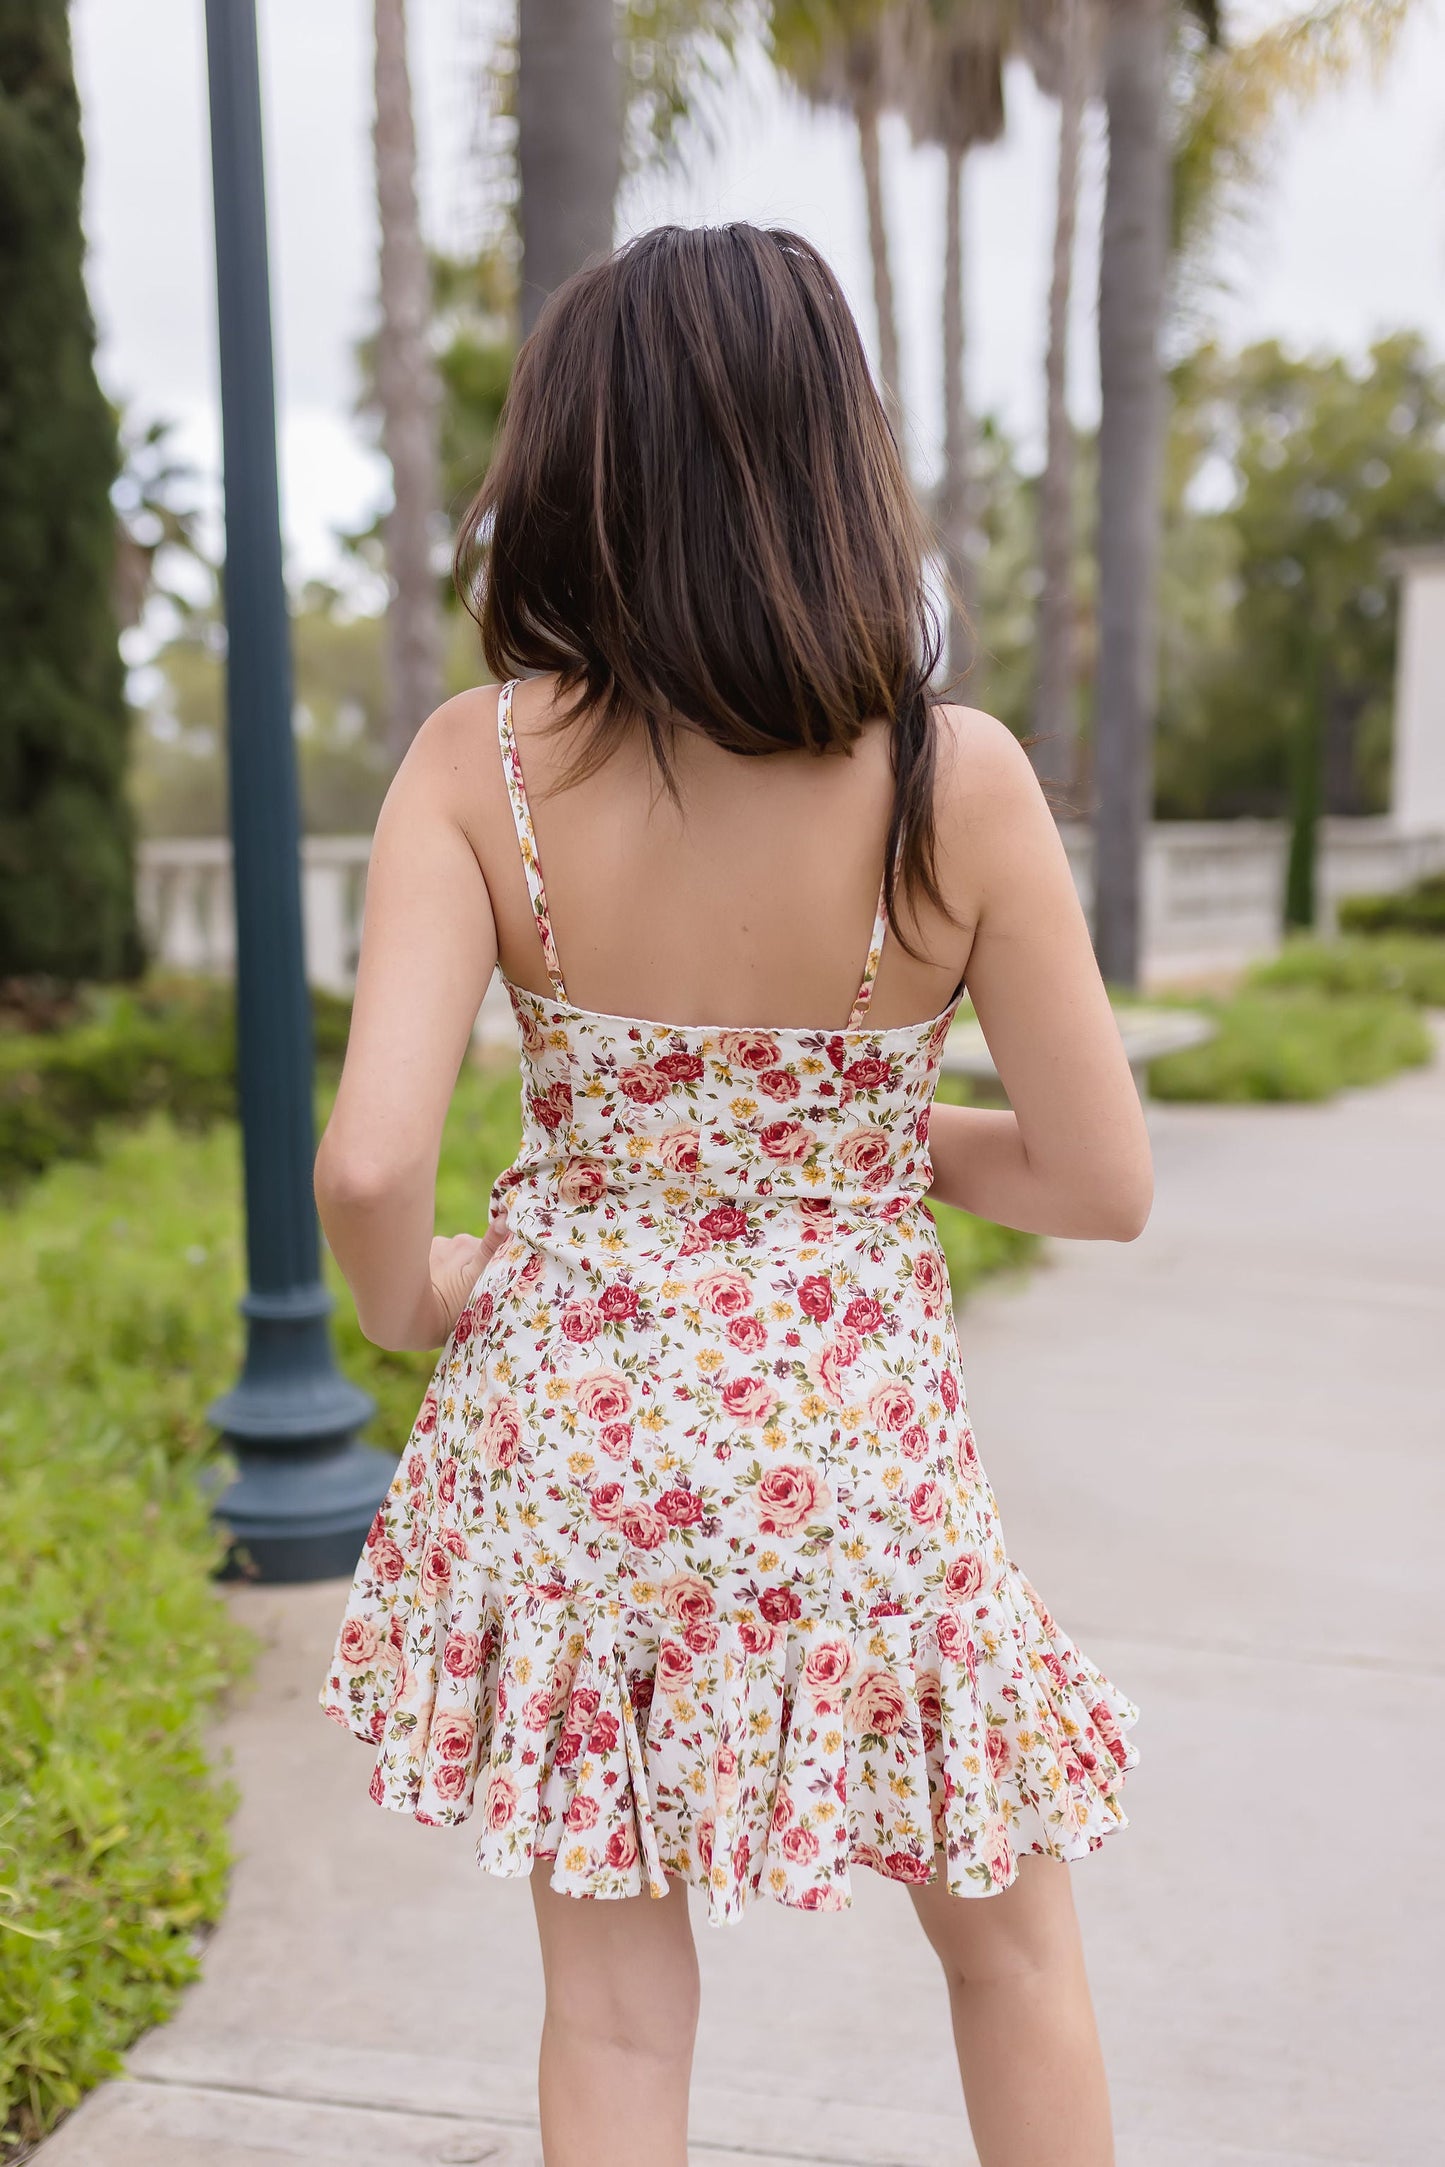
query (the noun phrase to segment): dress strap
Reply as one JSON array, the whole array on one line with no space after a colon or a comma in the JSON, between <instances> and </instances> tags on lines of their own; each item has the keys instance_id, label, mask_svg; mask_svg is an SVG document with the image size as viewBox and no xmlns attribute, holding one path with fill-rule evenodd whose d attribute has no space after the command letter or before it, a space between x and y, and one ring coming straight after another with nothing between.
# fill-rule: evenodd
<instances>
[{"instance_id":1,"label":"dress strap","mask_svg":"<svg viewBox=\"0 0 1445 2167\"><path fill-rule=\"evenodd\" d=\"M886 936L887 920L885 901L887 876L881 881L869 950L861 983L846 1026L848 1030L861 1029L870 1002Z\"/></svg>"},{"instance_id":2,"label":"dress strap","mask_svg":"<svg viewBox=\"0 0 1445 2167\"><path fill-rule=\"evenodd\" d=\"M511 679L500 690L497 708L498 733L503 767L527 885L548 974L558 1001L569 1005L551 926L541 867L512 716L512 702L517 680Z\"/></svg>"}]
</instances>

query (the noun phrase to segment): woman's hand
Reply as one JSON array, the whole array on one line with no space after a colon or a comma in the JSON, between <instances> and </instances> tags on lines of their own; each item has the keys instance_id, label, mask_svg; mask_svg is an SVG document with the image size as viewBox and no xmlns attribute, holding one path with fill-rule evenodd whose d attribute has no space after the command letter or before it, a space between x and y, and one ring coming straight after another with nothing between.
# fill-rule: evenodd
<instances>
[{"instance_id":1,"label":"woman's hand","mask_svg":"<svg viewBox=\"0 0 1445 2167\"><path fill-rule=\"evenodd\" d=\"M476 1282L508 1236L509 1229L505 1209L494 1212L483 1237L465 1233L433 1239L430 1250L430 1280L439 1328L435 1344L440 1344L449 1338Z\"/></svg>"}]
</instances>

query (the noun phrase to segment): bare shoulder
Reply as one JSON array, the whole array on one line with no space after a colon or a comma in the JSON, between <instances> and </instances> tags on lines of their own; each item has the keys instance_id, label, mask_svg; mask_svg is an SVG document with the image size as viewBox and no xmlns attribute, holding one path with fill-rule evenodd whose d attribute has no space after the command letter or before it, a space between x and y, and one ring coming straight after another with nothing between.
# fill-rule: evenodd
<instances>
[{"instance_id":1,"label":"bare shoulder","mask_svg":"<svg viewBox=\"0 0 1445 2167\"><path fill-rule=\"evenodd\" d=\"M498 685L472 686L442 703L427 718L416 733L399 773L410 769L413 780L422 784L445 781L480 782L497 768L497 759L486 757L496 746Z\"/></svg>"},{"instance_id":2,"label":"bare shoulder","mask_svg":"<svg viewBox=\"0 0 1445 2167\"><path fill-rule=\"evenodd\" d=\"M941 805L964 816L985 807L995 813L1009 806L1042 798L1027 752L1013 731L1000 720L983 710L948 704L936 709L939 750L937 785Z\"/></svg>"}]
</instances>

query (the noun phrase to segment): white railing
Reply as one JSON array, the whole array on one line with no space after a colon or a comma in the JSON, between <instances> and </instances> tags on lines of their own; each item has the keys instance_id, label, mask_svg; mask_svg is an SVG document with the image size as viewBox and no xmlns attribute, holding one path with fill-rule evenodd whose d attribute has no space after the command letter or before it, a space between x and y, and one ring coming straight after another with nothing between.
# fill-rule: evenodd
<instances>
[{"instance_id":1,"label":"white railing","mask_svg":"<svg viewBox=\"0 0 1445 2167\"><path fill-rule=\"evenodd\" d=\"M1287 833L1279 822L1241 821L1154 824L1147 839L1144 874L1145 978L1151 984L1181 983L1237 968L1274 952L1280 944ZM139 852L139 896L142 921L153 958L165 967L211 976L229 976L235 958L228 843L220 838L145 841ZM308 976L318 988L349 991L357 959L369 837L308 837L303 844L303 904ZM1323 824L1320 875L1322 909L1327 928L1342 895L1402 888L1425 873L1445 870L1445 831L1406 835L1386 819L1332 819ZM1074 876L1087 909L1091 904L1093 843L1089 830L1070 822L1063 830ZM495 981L487 1007L505 1016L505 1006Z\"/></svg>"}]
</instances>

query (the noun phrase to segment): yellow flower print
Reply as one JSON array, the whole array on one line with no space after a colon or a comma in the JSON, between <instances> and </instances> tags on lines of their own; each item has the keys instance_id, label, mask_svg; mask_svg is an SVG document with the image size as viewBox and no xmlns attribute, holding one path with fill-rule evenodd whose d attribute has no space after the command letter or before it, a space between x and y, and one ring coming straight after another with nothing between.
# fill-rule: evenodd
<instances>
[{"instance_id":1,"label":"yellow flower print","mask_svg":"<svg viewBox=\"0 0 1445 2167\"><path fill-rule=\"evenodd\" d=\"M567 1464L569 1471L575 1479L581 1480L591 1472L596 1465L595 1457L588 1452L580 1451L569 1455Z\"/></svg>"},{"instance_id":2,"label":"yellow flower print","mask_svg":"<svg viewBox=\"0 0 1445 2167\"><path fill-rule=\"evenodd\" d=\"M666 1418L664 1410L658 1407L650 1407L639 1412L636 1418L636 1425L650 1432L655 1432L665 1428Z\"/></svg>"},{"instance_id":3,"label":"yellow flower print","mask_svg":"<svg viewBox=\"0 0 1445 2167\"><path fill-rule=\"evenodd\" d=\"M572 1382L568 1378L554 1375L548 1378L546 1386L546 1396L554 1402L568 1399L572 1392Z\"/></svg>"},{"instance_id":4,"label":"yellow flower print","mask_svg":"<svg viewBox=\"0 0 1445 2167\"><path fill-rule=\"evenodd\" d=\"M759 1554L757 1561L758 1568L760 1572L768 1573L777 1570L781 1561L778 1553L771 1549L766 1549Z\"/></svg>"},{"instance_id":5,"label":"yellow flower print","mask_svg":"<svg viewBox=\"0 0 1445 2167\"><path fill-rule=\"evenodd\" d=\"M731 1101L730 1111L735 1119L741 1124L751 1123L758 1110L758 1103L754 1098L740 1097Z\"/></svg>"},{"instance_id":6,"label":"yellow flower print","mask_svg":"<svg viewBox=\"0 0 1445 2167\"><path fill-rule=\"evenodd\" d=\"M724 1357L720 1349L708 1348L699 1352L696 1358L696 1367L705 1375L714 1374L724 1366Z\"/></svg>"}]
</instances>

